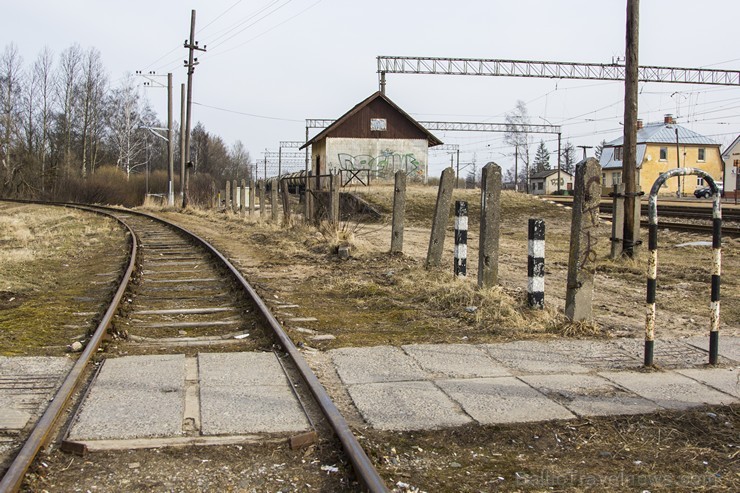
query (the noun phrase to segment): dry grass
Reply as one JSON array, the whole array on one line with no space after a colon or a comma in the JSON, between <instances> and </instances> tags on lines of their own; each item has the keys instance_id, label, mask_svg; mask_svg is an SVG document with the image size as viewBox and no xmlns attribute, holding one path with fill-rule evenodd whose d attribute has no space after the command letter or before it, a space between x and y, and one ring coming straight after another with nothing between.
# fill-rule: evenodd
<instances>
[{"instance_id":1,"label":"dry grass","mask_svg":"<svg viewBox=\"0 0 740 493\"><path fill-rule=\"evenodd\" d=\"M2 204L0 208L0 345L3 354L59 354L75 337L84 336L85 329L72 324L75 312L95 311L102 300L95 301L107 288L94 283L103 279L95 275L104 272L115 272L119 269L125 246L123 233L113 221L92 214L61 208L24 205Z\"/></svg>"},{"instance_id":2,"label":"dry grass","mask_svg":"<svg viewBox=\"0 0 740 493\"><path fill-rule=\"evenodd\" d=\"M193 209L187 210L188 223L241 260L248 275L268 297L274 295L301 305L300 316L318 316L322 329L338 337L326 347L350 345L397 344L416 342L486 341L532 337L589 337L611 335L641 336L644 326L645 258L609 260L610 226L607 222L596 229L596 283L593 322L572 324L563 314L570 234L570 209L555 206L537 198L506 191L502 193L502 227L500 244L499 287L481 291L476 288L477 238L480 190L455 190L455 198L469 200L470 223L467 278L455 279L451 273L452 247L450 219L442 264L450 266L439 270L423 269L436 187L409 186L404 256L388 255L390 236L389 217L373 224L345 222L336 229L325 223L318 229L303 223L297 215L291 226L285 229L258 215L242 217L233 214ZM709 271L704 267L711 254L709 248L675 248L676 244L697 239L694 235L660 232L658 310L659 337L702 334L708 326ZM546 277L546 309L533 311L526 304L527 218L545 217L547 233ZM725 241L722 332L731 334L740 327L737 240ZM362 189L362 197L383 212L391 210L392 186L375 186ZM352 258L344 263L335 256L338 245L351 246ZM183 214L167 214L179 221Z\"/></svg>"}]
</instances>

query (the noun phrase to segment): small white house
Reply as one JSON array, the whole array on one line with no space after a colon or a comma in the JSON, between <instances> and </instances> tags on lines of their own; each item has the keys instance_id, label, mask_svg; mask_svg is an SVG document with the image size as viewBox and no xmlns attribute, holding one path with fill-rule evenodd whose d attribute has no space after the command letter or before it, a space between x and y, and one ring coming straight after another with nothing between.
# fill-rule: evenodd
<instances>
[{"instance_id":1,"label":"small white house","mask_svg":"<svg viewBox=\"0 0 740 493\"><path fill-rule=\"evenodd\" d=\"M558 169L541 171L530 175L529 182L529 189L531 194L538 195L548 195L557 193L558 189ZM560 191L572 191L573 187L573 175L564 171L561 169L559 173L560 177Z\"/></svg>"},{"instance_id":2,"label":"small white house","mask_svg":"<svg viewBox=\"0 0 740 493\"><path fill-rule=\"evenodd\" d=\"M734 197L738 192L738 183L740 179L740 134L722 153L722 159L724 163L723 172L724 191L726 196Z\"/></svg>"}]
</instances>

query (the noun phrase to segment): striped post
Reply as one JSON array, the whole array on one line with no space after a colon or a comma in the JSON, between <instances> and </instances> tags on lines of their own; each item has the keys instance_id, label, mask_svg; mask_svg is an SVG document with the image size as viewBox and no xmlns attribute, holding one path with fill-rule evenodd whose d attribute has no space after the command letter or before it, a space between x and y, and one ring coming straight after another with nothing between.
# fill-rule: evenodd
<instances>
[{"instance_id":1,"label":"striped post","mask_svg":"<svg viewBox=\"0 0 740 493\"><path fill-rule=\"evenodd\" d=\"M544 309L544 287L545 283L544 279L545 253L545 225L544 220L530 218L528 225L528 285L527 289L529 306L533 308Z\"/></svg>"},{"instance_id":2,"label":"striped post","mask_svg":"<svg viewBox=\"0 0 740 493\"><path fill-rule=\"evenodd\" d=\"M718 364L718 346L720 314L721 255L721 226L722 222L721 211L721 196L718 188L712 182L713 200L713 228L712 245L713 249L712 264L711 289L710 335L709 358L709 362L712 366Z\"/></svg>"},{"instance_id":3,"label":"striped post","mask_svg":"<svg viewBox=\"0 0 740 493\"><path fill-rule=\"evenodd\" d=\"M653 364L656 309L657 267L657 235L658 231L657 202L658 193L667 179L674 176L697 175L703 178L711 188L713 195L713 233L712 238L713 252L711 286L709 360L709 364L716 365L718 361L718 348L720 309L721 244L721 198L719 190L711 176L701 169L693 168L675 168L660 175L651 188L648 205L649 232L648 245L649 251L647 280L645 346L644 353L644 365L649 367Z\"/></svg>"},{"instance_id":4,"label":"striped post","mask_svg":"<svg viewBox=\"0 0 740 493\"><path fill-rule=\"evenodd\" d=\"M455 201L455 229L454 234L455 238L454 255L454 276L465 277L467 274L466 270L467 254L468 213L468 204L464 201Z\"/></svg>"}]
</instances>

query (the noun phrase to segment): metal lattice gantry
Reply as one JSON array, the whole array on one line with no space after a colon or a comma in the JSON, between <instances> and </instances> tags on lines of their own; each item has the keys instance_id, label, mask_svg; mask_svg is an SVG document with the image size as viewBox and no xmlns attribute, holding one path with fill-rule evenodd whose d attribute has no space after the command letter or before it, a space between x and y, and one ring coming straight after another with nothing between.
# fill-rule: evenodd
<instances>
[{"instance_id":1,"label":"metal lattice gantry","mask_svg":"<svg viewBox=\"0 0 740 493\"><path fill-rule=\"evenodd\" d=\"M466 122L421 121L417 122L426 129L430 131L453 131L476 132L507 132L530 133L542 133L561 134L561 126L557 125L516 124L498 123ZM328 119L306 119L306 128L325 128L332 124L336 120Z\"/></svg>"},{"instance_id":2,"label":"metal lattice gantry","mask_svg":"<svg viewBox=\"0 0 740 493\"><path fill-rule=\"evenodd\" d=\"M502 123L493 123L459 122L424 121L417 122L429 131L455 131L478 132L507 132L530 133L550 133L557 134L561 133L561 127L557 125L510 124Z\"/></svg>"},{"instance_id":3,"label":"metal lattice gantry","mask_svg":"<svg viewBox=\"0 0 740 493\"><path fill-rule=\"evenodd\" d=\"M299 148L306 142L300 141L280 141L279 147L280 149L285 148Z\"/></svg>"},{"instance_id":4,"label":"metal lattice gantry","mask_svg":"<svg viewBox=\"0 0 740 493\"><path fill-rule=\"evenodd\" d=\"M385 74L427 74L518 77L601 80L624 81L626 66L614 63L609 64L493 59L392 56L377 56L377 66L381 91L384 91ZM639 81L646 82L679 83L713 85L740 86L740 70L727 70L696 68L686 68L651 66L639 66Z\"/></svg>"}]
</instances>

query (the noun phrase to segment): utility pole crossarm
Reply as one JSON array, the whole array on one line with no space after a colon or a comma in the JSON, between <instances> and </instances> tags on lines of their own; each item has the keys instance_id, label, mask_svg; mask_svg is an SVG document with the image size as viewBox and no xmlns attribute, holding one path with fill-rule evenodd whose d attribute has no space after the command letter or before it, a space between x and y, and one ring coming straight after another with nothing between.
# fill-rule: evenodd
<instances>
[{"instance_id":1,"label":"utility pole crossarm","mask_svg":"<svg viewBox=\"0 0 740 493\"><path fill-rule=\"evenodd\" d=\"M386 73L496 76L571 79L607 80L623 81L625 76L625 65L609 64L491 59L420 57L377 56L379 78L383 80ZM650 66L641 66L638 71L639 82L650 82L677 83L740 86L740 71L696 68L685 68Z\"/></svg>"}]
</instances>

